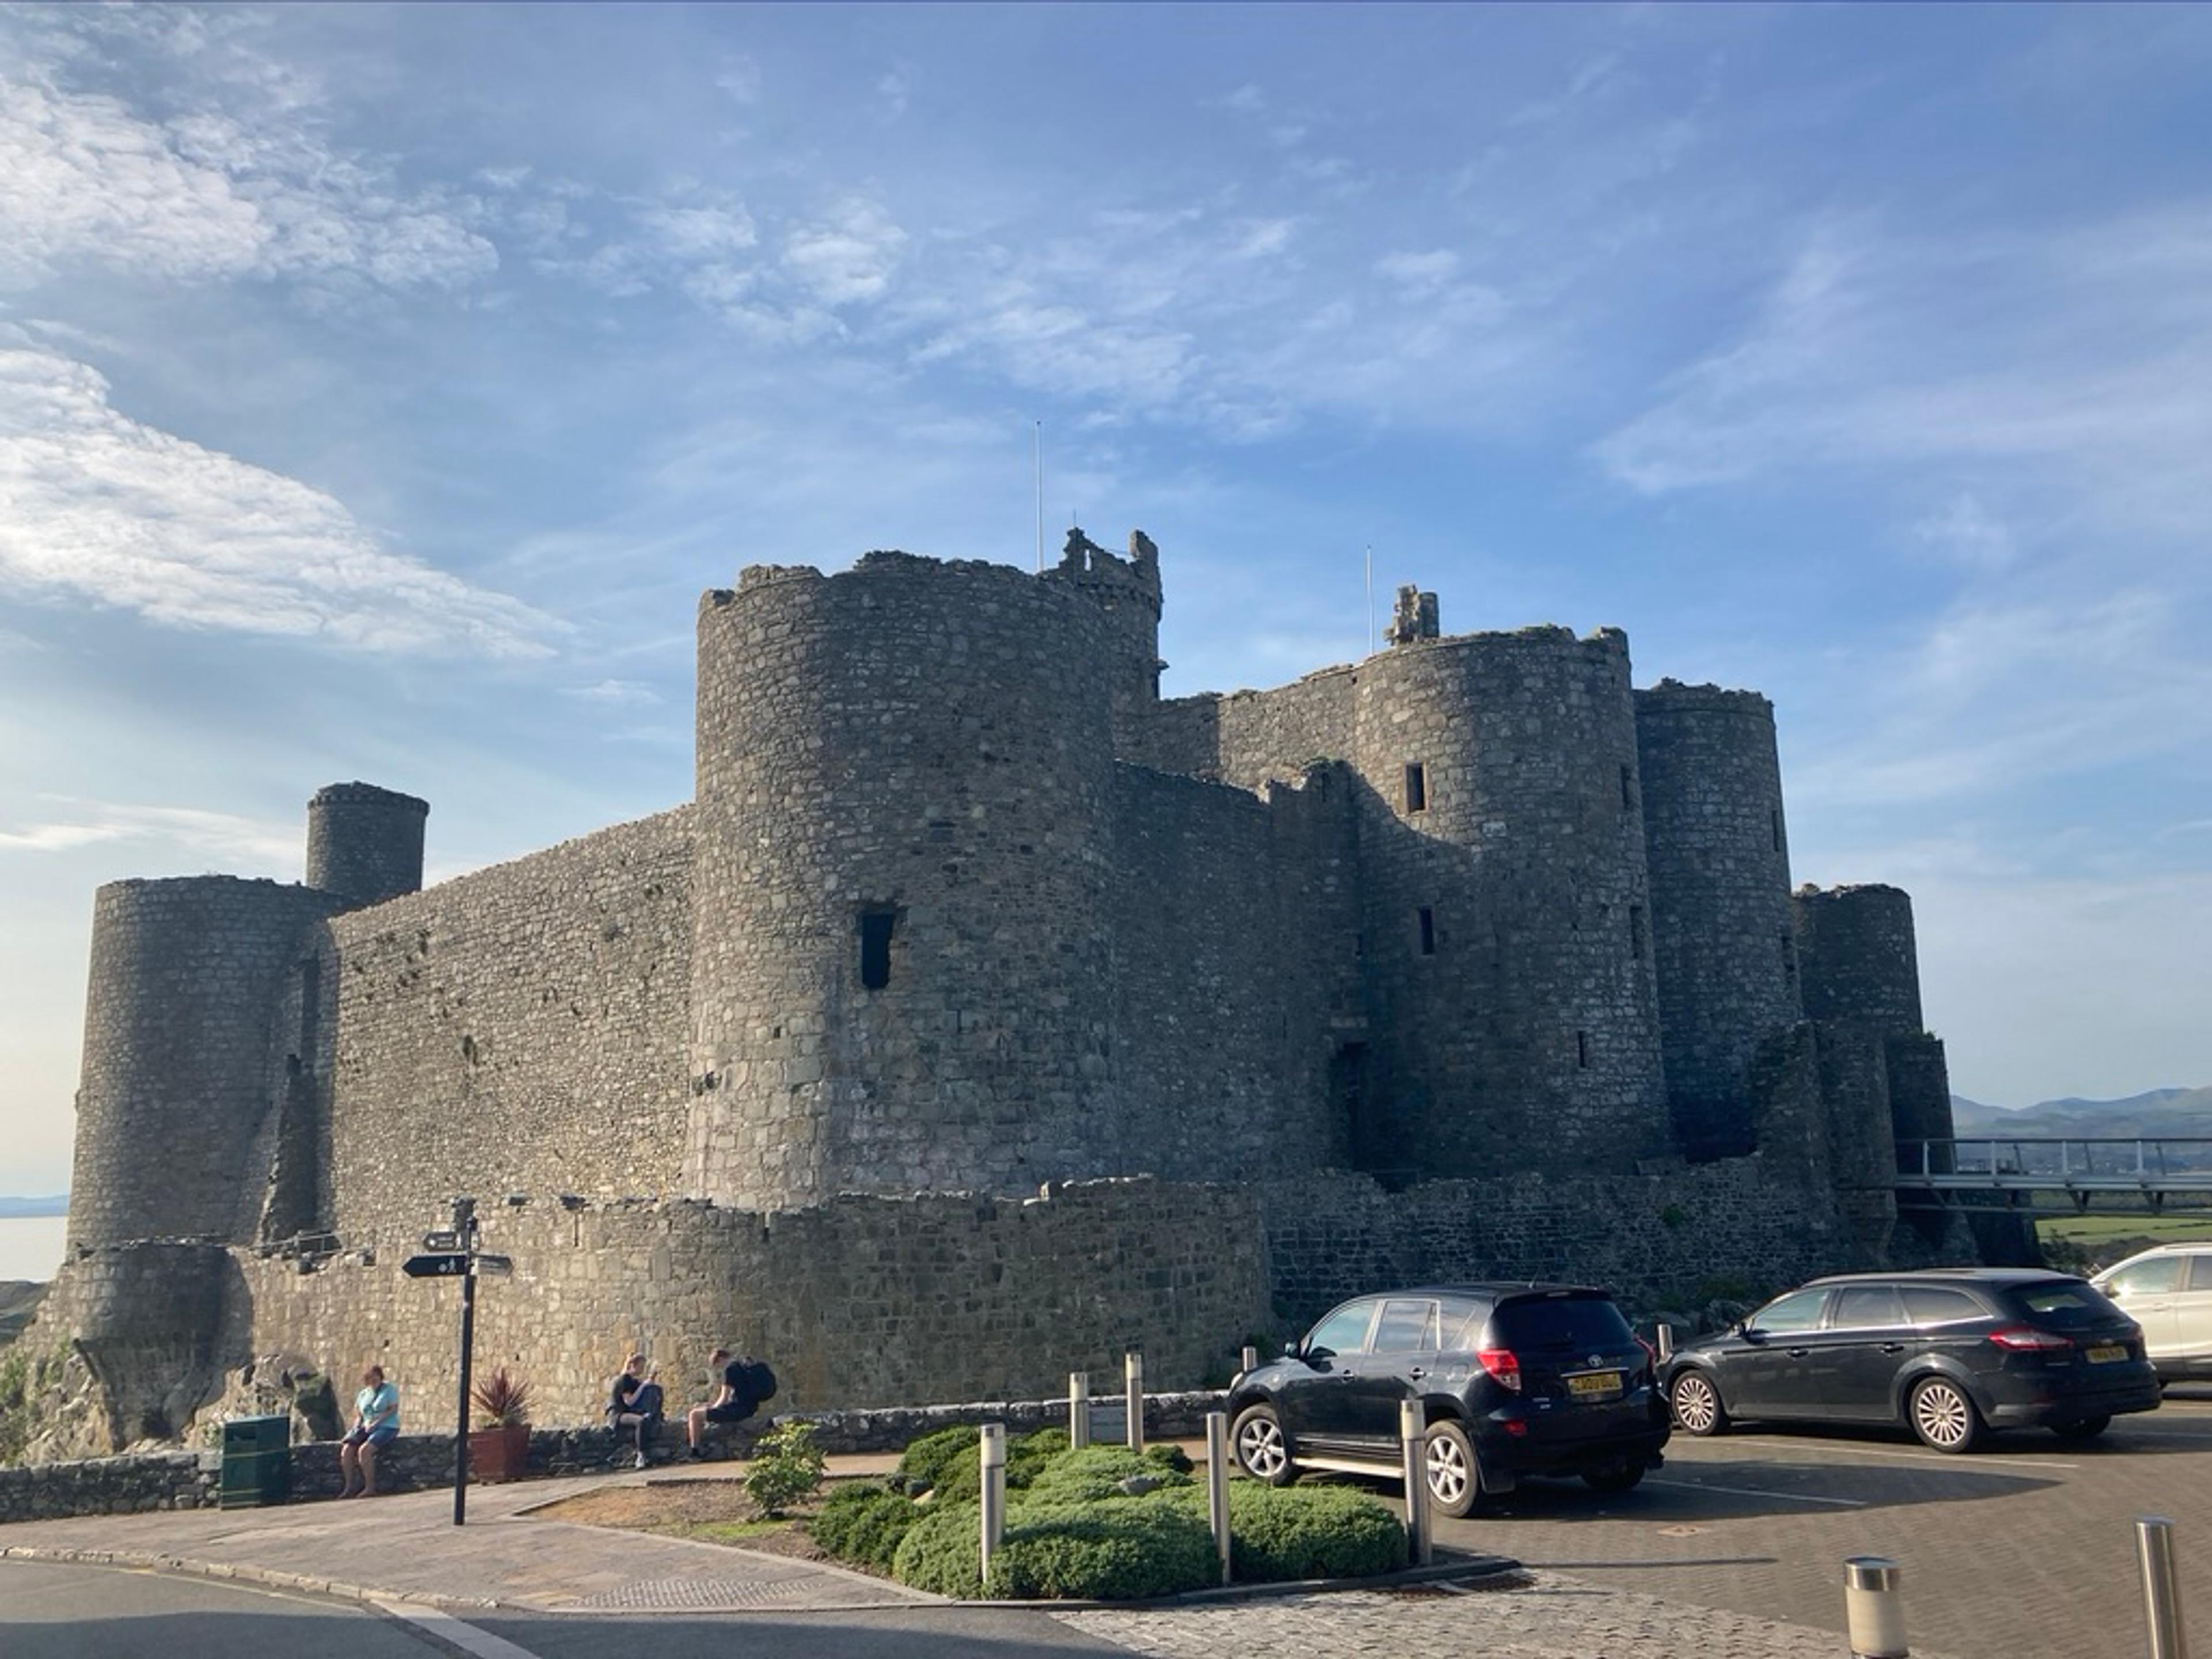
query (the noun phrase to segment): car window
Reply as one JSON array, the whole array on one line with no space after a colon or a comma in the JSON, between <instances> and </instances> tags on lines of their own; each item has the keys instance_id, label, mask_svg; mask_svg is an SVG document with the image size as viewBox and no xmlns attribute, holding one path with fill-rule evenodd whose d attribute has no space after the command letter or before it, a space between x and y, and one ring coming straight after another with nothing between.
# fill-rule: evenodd
<instances>
[{"instance_id":1,"label":"car window","mask_svg":"<svg viewBox=\"0 0 2212 1659\"><path fill-rule=\"evenodd\" d=\"M1320 1350L1334 1353L1352 1353L1364 1351L1367 1329L1376 1305L1372 1300L1354 1303L1329 1314L1309 1334L1304 1346L1309 1352Z\"/></svg>"},{"instance_id":2,"label":"car window","mask_svg":"<svg viewBox=\"0 0 2212 1659\"><path fill-rule=\"evenodd\" d=\"M2212 1291L2212 1253L2196 1253L2188 1257L2187 1288L2192 1291Z\"/></svg>"},{"instance_id":3,"label":"car window","mask_svg":"<svg viewBox=\"0 0 2212 1659\"><path fill-rule=\"evenodd\" d=\"M1384 1302L1371 1345L1371 1352L1382 1352L1435 1350L1437 1346L1437 1304L1427 1300L1394 1299Z\"/></svg>"},{"instance_id":4,"label":"car window","mask_svg":"<svg viewBox=\"0 0 2212 1659\"><path fill-rule=\"evenodd\" d=\"M1759 1331L1778 1334L1808 1331L1819 1326L1822 1309L1829 1294L1826 1288L1802 1290L1784 1295L1759 1310L1747 1323Z\"/></svg>"},{"instance_id":5,"label":"car window","mask_svg":"<svg viewBox=\"0 0 2212 1659\"><path fill-rule=\"evenodd\" d=\"M1446 1297L1440 1303L1440 1328L1441 1346L1447 1350L1470 1351L1477 1347L1481 1330L1488 1317L1489 1304L1466 1297Z\"/></svg>"},{"instance_id":6,"label":"car window","mask_svg":"<svg viewBox=\"0 0 2212 1659\"><path fill-rule=\"evenodd\" d=\"M1963 1322L1989 1318L1988 1310L1969 1294L1953 1289L1921 1285L1907 1285L1900 1288L1908 1322L1917 1327Z\"/></svg>"},{"instance_id":7,"label":"car window","mask_svg":"<svg viewBox=\"0 0 2212 1659\"><path fill-rule=\"evenodd\" d=\"M2114 1273L2109 1282L2110 1293L2118 1298L2174 1291L2179 1287L2183 1258L2178 1255L2148 1258L2132 1264Z\"/></svg>"},{"instance_id":8,"label":"car window","mask_svg":"<svg viewBox=\"0 0 2212 1659\"><path fill-rule=\"evenodd\" d=\"M1999 1297L2016 1312L2026 1314L2044 1326L2064 1328L2107 1324L2124 1317L2119 1310L2100 1292L2087 1284L2075 1279L2058 1279L2005 1287Z\"/></svg>"},{"instance_id":9,"label":"car window","mask_svg":"<svg viewBox=\"0 0 2212 1659\"><path fill-rule=\"evenodd\" d=\"M1906 1322L1897 1291L1889 1285L1852 1285L1840 1290L1828 1322L1832 1329L1856 1329L1898 1327Z\"/></svg>"},{"instance_id":10,"label":"car window","mask_svg":"<svg viewBox=\"0 0 2212 1659\"><path fill-rule=\"evenodd\" d=\"M1604 1296L1544 1296L1510 1300L1497 1308L1490 1322L1492 1334L1499 1346L1534 1352L1577 1351L1607 1352L1627 1347L1633 1340L1632 1333L1616 1304Z\"/></svg>"}]
</instances>

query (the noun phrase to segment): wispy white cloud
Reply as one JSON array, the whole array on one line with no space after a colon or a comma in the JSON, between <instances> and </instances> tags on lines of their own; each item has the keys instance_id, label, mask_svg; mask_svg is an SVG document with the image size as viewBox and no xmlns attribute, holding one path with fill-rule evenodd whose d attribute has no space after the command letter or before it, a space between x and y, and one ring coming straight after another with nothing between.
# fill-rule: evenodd
<instances>
[{"instance_id":1,"label":"wispy white cloud","mask_svg":"<svg viewBox=\"0 0 2212 1659\"><path fill-rule=\"evenodd\" d=\"M636 707L657 705L665 701L660 694L641 681L605 678L589 685L567 689L562 695L582 701L608 707Z\"/></svg>"},{"instance_id":2,"label":"wispy white cloud","mask_svg":"<svg viewBox=\"0 0 2212 1659\"><path fill-rule=\"evenodd\" d=\"M0 853L52 854L108 843L131 842L161 843L196 857L258 870L297 866L301 855L301 833L298 822L274 822L196 808L129 804L48 797L39 803L45 817L0 827Z\"/></svg>"},{"instance_id":3,"label":"wispy white cloud","mask_svg":"<svg viewBox=\"0 0 2212 1659\"><path fill-rule=\"evenodd\" d=\"M793 227L785 237L781 260L807 293L823 304L834 307L882 297L909 238L880 204L856 197L837 204L817 221Z\"/></svg>"},{"instance_id":4,"label":"wispy white cloud","mask_svg":"<svg viewBox=\"0 0 2212 1659\"><path fill-rule=\"evenodd\" d=\"M505 657L543 654L558 625L529 607L387 549L332 498L301 483L134 421L111 406L107 381L93 368L40 349L0 347L0 582L25 594L129 609L163 624L323 640L349 647L382 652L471 652Z\"/></svg>"},{"instance_id":5,"label":"wispy white cloud","mask_svg":"<svg viewBox=\"0 0 2212 1659\"><path fill-rule=\"evenodd\" d=\"M489 275L499 264L494 245L471 226L471 204L442 191L398 190L387 167L372 159L335 153L307 130L252 127L225 113L202 110L165 123L145 118L113 95L68 90L50 82L0 76L0 287L26 287L80 264L103 265L175 279L350 276L389 287L465 285Z\"/></svg>"},{"instance_id":6,"label":"wispy white cloud","mask_svg":"<svg viewBox=\"0 0 2212 1659\"><path fill-rule=\"evenodd\" d=\"M1957 562L1981 570L1999 571L2014 562L2018 551L2015 536L2011 527L1991 512L1974 493L1962 490L1939 510L1923 518L1911 527L1914 536L1922 543Z\"/></svg>"}]
</instances>

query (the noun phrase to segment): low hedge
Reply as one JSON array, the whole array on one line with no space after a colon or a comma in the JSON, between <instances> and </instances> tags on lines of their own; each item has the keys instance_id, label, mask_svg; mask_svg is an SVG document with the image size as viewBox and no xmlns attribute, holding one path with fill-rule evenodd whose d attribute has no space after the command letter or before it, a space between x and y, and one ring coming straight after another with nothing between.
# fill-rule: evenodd
<instances>
[{"instance_id":1,"label":"low hedge","mask_svg":"<svg viewBox=\"0 0 2212 1659\"><path fill-rule=\"evenodd\" d=\"M910 1587L955 1597L1121 1599L1155 1597L1214 1584L1218 1572L1203 1490L1189 1477L1190 1461L1176 1446L1154 1446L1140 1455L1115 1445L1070 1450L1059 1431L1045 1431L1009 1444L1007 1526L987 1586L980 1577L975 1454L972 1431L955 1430L910 1446L895 1480L933 1480L937 1489L922 1499L887 1486L854 1486L834 1491L812 1525L813 1537L830 1554L890 1573ZM1233 1566L1239 1583L1370 1576L1401 1568L1407 1559L1404 1534L1394 1512L1367 1494L1345 1487L1272 1488L1239 1479L1230 1486ZM1154 1484L1136 1494L1123 1486L1134 1475Z\"/></svg>"},{"instance_id":2,"label":"low hedge","mask_svg":"<svg viewBox=\"0 0 2212 1659\"><path fill-rule=\"evenodd\" d=\"M890 1573L900 1544L924 1511L912 1498L883 1486L852 1483L834 1488L809 1524L810 1534L830 1555Z\"/></svg>"},{"instance_id":3,"label":"low hedge","mask_svg":"<svg viewBox=\"0 0 2212 1659\"><path fill-rule=\"evenodd\" d=\"M957 1425L921 1437L904 1448L890 1484L892 1487L916 1496L938 1486L943 1481L946 1466L980 1443L980 1430L974 1425Z\"/></svg>"}]
</instances>

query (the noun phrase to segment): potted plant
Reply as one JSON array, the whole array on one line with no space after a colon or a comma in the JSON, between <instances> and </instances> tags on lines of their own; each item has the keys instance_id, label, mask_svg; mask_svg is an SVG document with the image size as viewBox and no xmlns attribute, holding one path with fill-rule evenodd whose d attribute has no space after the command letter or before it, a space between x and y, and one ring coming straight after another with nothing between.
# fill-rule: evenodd
<instances>
[{"instance_id":1,"label":"potted plant","mask_svg":"<svg viewBox=\"0 0 2212 1659\"><path fill-rule=\"evenodd\" d=\"M501 1366L471 1389L478 1425L469 1436L469 1462L471 1478L488 1484L520 1479L526 1468L529 1436L527 1415L530 1386Z\"/></svg>"}]
</instances>

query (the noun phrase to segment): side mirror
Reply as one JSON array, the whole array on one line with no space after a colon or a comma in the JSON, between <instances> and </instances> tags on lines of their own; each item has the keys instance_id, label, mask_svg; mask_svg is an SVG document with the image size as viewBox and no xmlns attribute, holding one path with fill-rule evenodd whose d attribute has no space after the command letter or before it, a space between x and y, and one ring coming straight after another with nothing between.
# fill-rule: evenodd
<instances>
[{"instance_id":1,"label":"side mirror","mask_svg":"<svg viewBox=\"0 0 2212 1659\"><path fill-rule=\"evenodd\" d=\"M1767 1333L1747 1322L1738 1322L1735 1334L1745 1340L1756 1345L1766 1340Z\"/></svg>"},{"instance_id":2,"label":"side mirror","mask_svg":"<svg viewBox=\"0 0 2212 1659\"><path fill-rule=\"evenodd\" d=\"M1309 1365L1317 1367L1324 1366L1334 1357L1332 1350L1317 1347L1304 1350L1299 1356Z\"/></svg>"}]
</instances>

